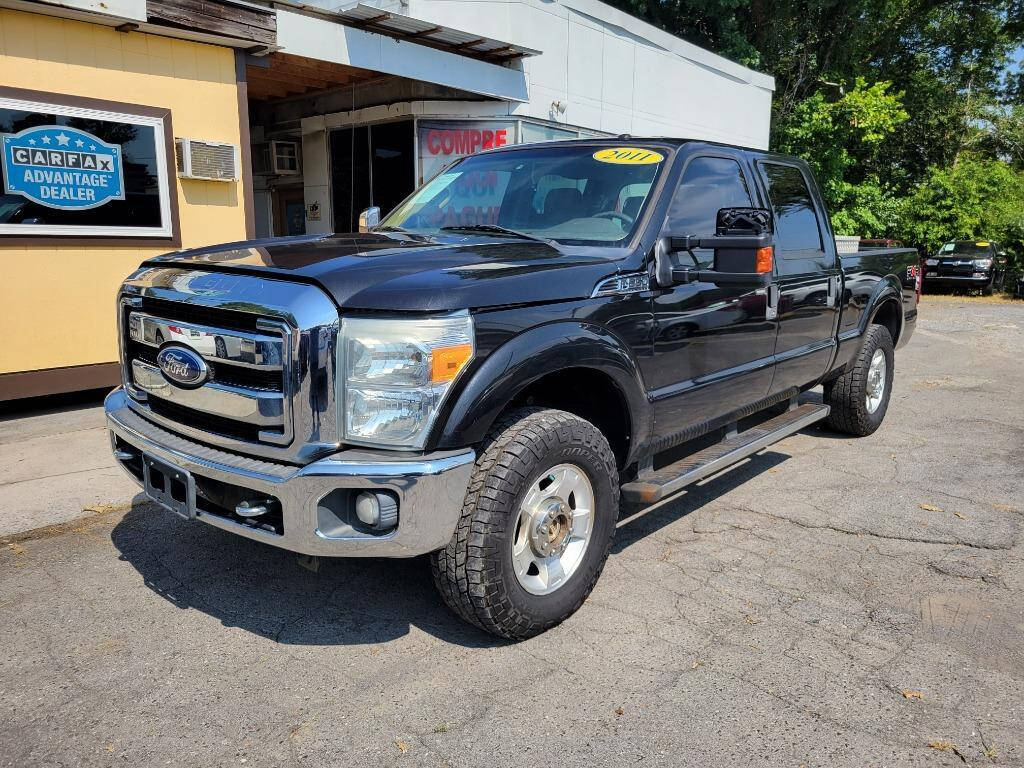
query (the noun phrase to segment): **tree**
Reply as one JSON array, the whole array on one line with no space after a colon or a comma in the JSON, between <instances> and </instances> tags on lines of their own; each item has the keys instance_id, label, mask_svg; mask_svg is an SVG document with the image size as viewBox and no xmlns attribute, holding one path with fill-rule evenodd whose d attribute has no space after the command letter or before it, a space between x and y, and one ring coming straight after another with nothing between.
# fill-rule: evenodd
<instances>
[{"instance_id":1,"label":"tree","mask_svg":"<svg viewBox=\"0 0 1024 768\"><path fill-rule=\"evenodd\" d=\"M995 240L1020 252L1024 235L1024 173L1001 161L987 158L967 157L952 167L945 168L931 167L926 177L908 201L905 224L907 233L914 243L929 253L934 252L945 241L961 238L985 238Z\"/></svg>"},{"instance_id":2,"label":"tree","mask_svg":"<svg viewBox=\"0 0 1024 768\"><path fill-rule=\"evenodd\" d=\"M932 250L942 241L962 236L994 238L1023 249L1021 171L1024 167L1024 69L1010 64L1024 37L1024 0L638 0L609 0L664 29L775 77L771 148L805 157L813 165L828 201L837 233L895 237Z\"/></svg>"},{"instance_id":3,"label":"tree","mask_svg":"<svg viewBox=\"0 0 1024 768\"><path fill-rule=\"evenodd\" d=\"M880 82L869 86L863 78L856 78L851 89L830 102L822 91L812 95L797 104L779 132L778 151L806 158L814 171L828 204L836 233L877 237L890 236L900 223L901 208L890 185L882 181L892 174L881 151L886 141L910 116L902 107L902 93L892 93L888 82Z\"/></svg>"}]
</instances>

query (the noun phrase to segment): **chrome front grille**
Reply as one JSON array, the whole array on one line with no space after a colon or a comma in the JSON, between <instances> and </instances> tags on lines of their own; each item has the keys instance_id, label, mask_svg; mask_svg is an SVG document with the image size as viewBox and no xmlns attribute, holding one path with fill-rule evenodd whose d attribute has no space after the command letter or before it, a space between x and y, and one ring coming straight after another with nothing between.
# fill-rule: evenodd
<instances>
[{"instance_id":1,"label":"chrome front grille","mask_svg":"<svg viewBox=\"0 0 1024 768\"><path fill-rule=\"evenodd\" d=\"M281 460L305 461L339 446L334 397L335 359L338 314L330 300L316 287L248 276L156 267L142 269L126 281L119 301L124 383L134 410L162 426L215 445ZM200 387L187 388L166 377L156 362L159 351L169 345L187 347L202 357L210 373Z\"/></svg>"},{"instance_id":2,"label":"chrome front grille","mask_svg":"<svg viewBox=\"0 0 1024 768\"><path fill-rule=\"evenodd\" d=\"M285 394L291 336L289 328L284 323L264 321L265 332L254 333L194 324L171 318L159 318L141 311L128 311L130 378L133 385L149 397L172 402L181 408L191 409L216 418L238 421L246 432L254 427L256 441L287 445L293 438L291 408ZM164 344L176 344L191 348L202 356L211 369L209 379L205 385L195 389L180 388L167 380L156 363L156 353Z\"/></svg>"}]
</instances>

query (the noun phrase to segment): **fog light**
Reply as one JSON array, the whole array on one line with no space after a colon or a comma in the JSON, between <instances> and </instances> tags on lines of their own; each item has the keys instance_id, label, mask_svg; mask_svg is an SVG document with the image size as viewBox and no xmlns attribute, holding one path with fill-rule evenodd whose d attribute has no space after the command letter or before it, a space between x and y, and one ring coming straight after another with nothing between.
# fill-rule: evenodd
<instances>
[{"instance_id":1,"label":"fog light","mask_svg":"<svg viewBox=\"0 0 1024 768\"><path fill-rule=\"evenodd\" d=\"M398 507L397 500L390 494L383 492L369 492L365 491L358 494L355 501L355 510L358 520L369 527L379 530L385 530L393 527L397 524L398 514Z\"/></svg>"}]
</instances>

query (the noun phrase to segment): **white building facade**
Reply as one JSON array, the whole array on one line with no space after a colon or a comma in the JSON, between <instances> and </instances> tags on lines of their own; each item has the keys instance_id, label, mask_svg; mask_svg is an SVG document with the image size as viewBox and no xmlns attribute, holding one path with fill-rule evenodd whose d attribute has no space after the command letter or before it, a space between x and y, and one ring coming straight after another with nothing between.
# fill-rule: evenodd
<instances>
[{"instance_id":1,"label":"white building facade","mask_svg":"<svg viewBox=\"0 0 1024 768\"><path fill-rule=\"evenodd\" d=\"M376 204L386 211L452 160L475 151L511 144L592 136L620 135L685 137L767 149L774 79L686 42L596 0L368 0L357 4L317 0L299 5L277 5L277 49L266 57L272 74L277 61L292 57L367 74L340 87L261 100L252 106L256 161L255 184L256 234L262 236L351 230L361 209ZM294 173L280 173L257 157L283 148L301 158ZM248 69L257 88L262 84L258 54Z\"/></svg>"}]
</instances>

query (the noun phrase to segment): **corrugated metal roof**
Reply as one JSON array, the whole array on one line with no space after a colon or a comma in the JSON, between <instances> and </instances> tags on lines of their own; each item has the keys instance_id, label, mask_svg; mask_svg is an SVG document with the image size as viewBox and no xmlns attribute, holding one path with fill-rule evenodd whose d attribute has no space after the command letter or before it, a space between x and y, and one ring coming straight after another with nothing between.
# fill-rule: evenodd
<instances>
[{"instance_id":1,"label":"corrugated metal roof","mask_svg":"<svg viewBox=\"0 0 1024 768\"><path fill-rule=\"evenodd\" d=\"M428 45L470 56L495 61L503 61L540 54L541 51L466 32L397 13L389 12L357 2L333 8L331 15L339 17L346 24L400 39Z\"/></svg>"}]
</instances>

